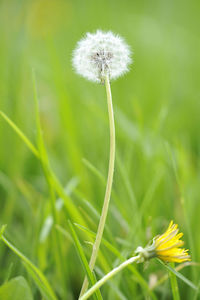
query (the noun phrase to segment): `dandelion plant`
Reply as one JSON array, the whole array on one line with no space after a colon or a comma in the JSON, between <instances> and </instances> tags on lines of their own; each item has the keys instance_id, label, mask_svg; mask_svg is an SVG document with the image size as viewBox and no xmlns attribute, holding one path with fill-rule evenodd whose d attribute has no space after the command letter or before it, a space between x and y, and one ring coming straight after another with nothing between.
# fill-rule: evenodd
<instances>
[{"instance_id":1,"label":"dandelion plant","mask_svg":"<svg viewBox=\"0 0 200 300\"><path fill-rule=\"evenodd\" d=\"M110 149L107 182L103 206L95 240L89 265L91 270L94 268L103 233L108 211L111 194L113 180L115 157L115 125L111 91L110 84L110 80L116 79L128 71L128 67L131 62L131 52L129 47L122 38L117 35L114 35L111 31L105 32L98 30L95 34L87 33L83 39L79 41L77 46L73 54L73 65L76 72L91 81L104 84L106 88L110 133ZM81 295L86 291L88 284L87 278L85 280L82 288Z\"/></svg>"},{"instance_id":2,"label":"dandelion plant","mask_svg":"<svg viewBox=\"0 0 200 300\"><path fill-rule=\"evenodd\" d=\"M190 256L188 253L189 250L185 250L184 248L179 248L185 243L180 239L183 235L183 233L178 233L178 225L173 223L173 221L171 221L167 229L163 234L158 236L153 239L153 243L144 248L138 247L135 252L137 255L130 258L125 261L117 267L112 270L88 290L79 300L86 300L99 288L114 276L131 264L136 262L138 263L142 263L156 257L165 262L176 262L180 263L182 262L191 261Z\"/></svg>"}]
</instances>

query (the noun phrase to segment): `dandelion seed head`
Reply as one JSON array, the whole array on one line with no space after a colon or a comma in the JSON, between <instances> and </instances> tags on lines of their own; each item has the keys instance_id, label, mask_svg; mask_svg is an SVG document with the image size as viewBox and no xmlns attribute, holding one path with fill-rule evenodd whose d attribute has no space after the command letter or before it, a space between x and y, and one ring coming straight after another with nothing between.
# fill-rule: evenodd
<instances>
[{"instance_id":1,"label":"dandelion seed head","mask_svg":"<svg viewBox=\"0 0 200 300\"><path fill-rule=\"evenodd\" d=\"M89 80L95 82L102 82L106 74L108 74L110 79L115 79L127 72L129 70L128 68L131 62L131 52L129 47L122 38L117 35L114 35L111 31L107 32L103 32L99 30L95 33L87 33L83 39L79 41L76 48L73 53L73 61L72 59L73 66L76 72L84 77Z\"/></svg>"}]
</instances>

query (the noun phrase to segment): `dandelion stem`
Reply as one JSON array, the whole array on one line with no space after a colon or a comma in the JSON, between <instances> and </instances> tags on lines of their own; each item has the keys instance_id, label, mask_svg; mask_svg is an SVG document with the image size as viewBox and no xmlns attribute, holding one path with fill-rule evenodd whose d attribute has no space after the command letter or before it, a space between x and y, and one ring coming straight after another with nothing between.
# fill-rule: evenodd
<instances>
[{"instance_id":1,"label":"dandelion stem","mask_svg":"<svg viewBox=\"0 0 200 300\"><path fill-rule=\"evenodd\" d=\"M138 261L141 257L142 256L138 255L133 257L132 257L127 260L121 264L117 267L115 268L107 274L94 285L82 296L78 299L81 300L85 300L89 298L92 294L104 284L114 276L126 267L134 262Z\"/></svg>"},{"instance_id":2,"label":"dandelion stem","mask_svg":"<svg viewBox=\"0 0 200 300\"><path fill-rule=\"evenodd\" d=\"M114 115L112 101L112 97L110 85L109 76L107 73L105 76L105 82L107 98L108 112L109 117L110 137L110 150L109 165L107 181L106 189L103 206L100 219L95 241L93 247L92 253L89 265L91 270L91 272L94 268L98 253L98 252L103 234L104 229L108 210L112 187L114 170L115 154L115 130ZM80 295L81 296L84 294L87 289L88 285L88 281L87 278L85 278Z\"/></svg>"}]
</instances>

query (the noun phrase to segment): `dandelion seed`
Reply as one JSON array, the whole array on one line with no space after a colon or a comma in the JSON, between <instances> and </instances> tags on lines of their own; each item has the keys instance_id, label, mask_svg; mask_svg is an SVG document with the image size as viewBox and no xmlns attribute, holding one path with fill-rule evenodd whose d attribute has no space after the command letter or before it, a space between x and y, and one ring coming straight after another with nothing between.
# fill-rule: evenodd
<instances>
[{"instance_id":1,"label":"dandelion seed","mask_svg":"<svg viewBox=\"0 0 200 300\"><path fill-rule=\"evenodd\" d=\"M173 223L173 221L171 221L169 225L167 230L161 235L154 238L153 241L152 245L148 246L144 248L140 247L137 248L136 253L140 253L141 255L141 260L147 260L151 258L156 257L160 259L165 262L175 262L179 263L187 261L191 261L190 256L187 251L190 251L183 248L179 248L185 243L180 239L183 235L183 233L177 233L179 232L178 225Z\"/></svg>"},{"instance_id":2,"label":"dandelion seed","mask_svg":"<svg viewBox=\"0 0 200 300\"><path fill-rule=\"evenodd\" d=\"M105 75L108 74L110 79L115 79L127 72L129 70L128 67L131 62L131 57L130 59L131 52L128 46L122 38L117 35L114 35L111 31L107 32L103 32L97 29L97 32L93 34L88 32L83 39L79 41L77 46L73 53L73 61L72 59L73 66L76 72L87 79L94 82L104 82Z\"/></svg>"}]
</instances>

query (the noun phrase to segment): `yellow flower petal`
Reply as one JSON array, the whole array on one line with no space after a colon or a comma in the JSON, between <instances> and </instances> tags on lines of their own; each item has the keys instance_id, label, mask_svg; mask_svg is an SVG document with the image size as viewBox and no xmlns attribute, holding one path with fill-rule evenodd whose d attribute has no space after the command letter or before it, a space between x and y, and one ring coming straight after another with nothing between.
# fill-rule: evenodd
<instances>
[{"instance_id":1,"label":"yellow flower petal","mask_svg":"<svg viewBox=\"0 0 200 300\"><path fill-rule=\"evenodd\" d=\"M185 243L180 239L183 235L183 233L178 233L178 226L177 224L173 224L173 221L171 221L165 233L155 238L154 242L155 248L155 256L156 256L165 262L181 262L188 261L190 260L190 256L188 254L188 250L183 249L185 248L179 248Z\"/></svg>"}]
</instances>

